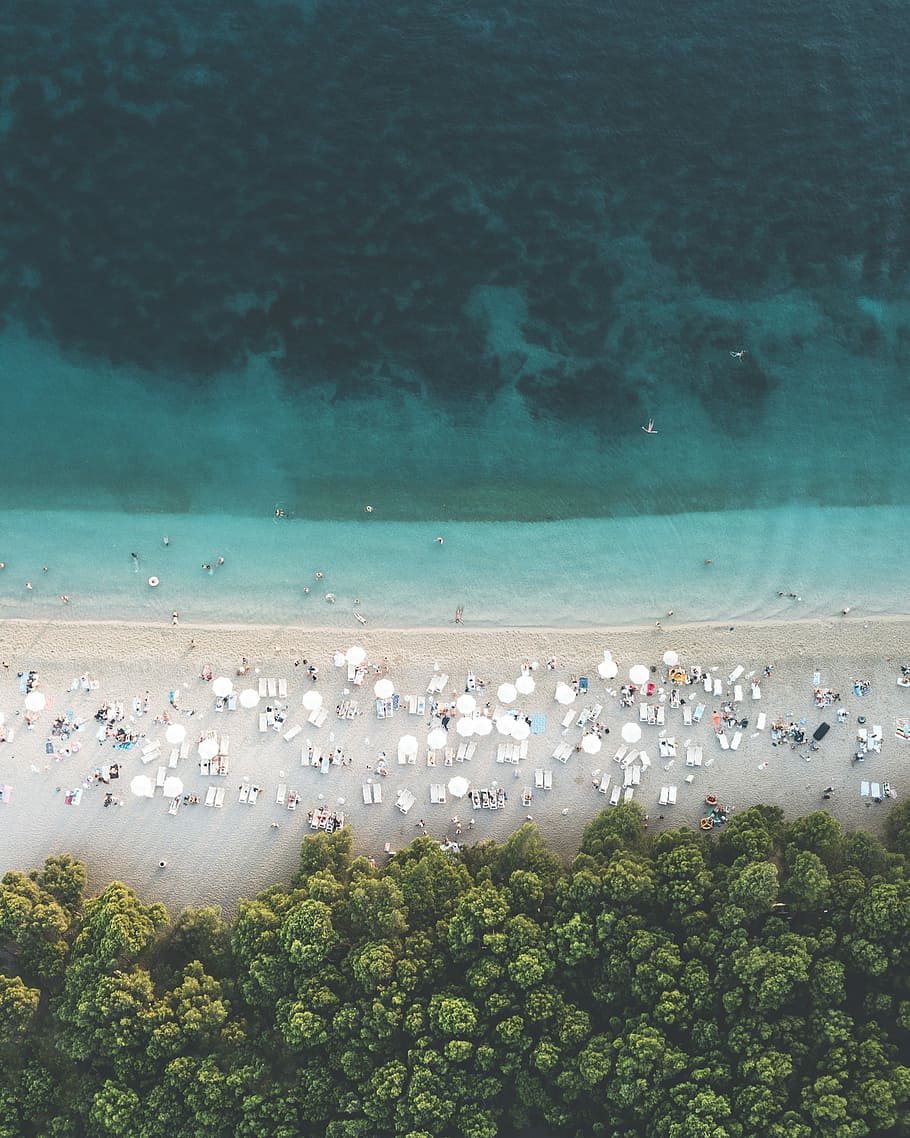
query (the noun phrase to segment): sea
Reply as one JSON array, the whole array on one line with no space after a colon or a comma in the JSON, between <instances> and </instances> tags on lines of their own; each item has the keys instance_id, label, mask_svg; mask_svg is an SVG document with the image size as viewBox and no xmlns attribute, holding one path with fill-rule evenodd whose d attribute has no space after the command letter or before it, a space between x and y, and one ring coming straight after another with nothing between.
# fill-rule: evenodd
<instances>
[{"instance_id":1,"label":"sea","mask_svg":"<svg viewBox=\"0 0 910 1138\"><path fill-rule=\"evenodd\" d=\"M910 8L894 1L858 7L820 0L771 0L750 10L731 0L497 3L493 0L211 2L7 0L0 15L0 138L3 156L0 220L0 383L3 430L0 505L0 617L12 617L281 623L445 627L461 608L466 626L582 626L678 620L718 621L909 612L906 560L910 514L910 140L905 117Z\"/></svg>"}]
</instances>

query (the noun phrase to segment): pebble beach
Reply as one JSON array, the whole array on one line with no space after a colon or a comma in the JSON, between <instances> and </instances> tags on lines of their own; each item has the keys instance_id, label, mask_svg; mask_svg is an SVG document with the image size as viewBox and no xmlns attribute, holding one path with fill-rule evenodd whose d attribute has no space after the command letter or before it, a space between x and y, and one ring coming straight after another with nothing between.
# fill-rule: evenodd
<instances>
[{"instance_id":1,"label":"pebble beach","mask_svg":"<svg viewBox=\"0 0 910 1138\"><path fill-rule=\"evenodd\" d=\"M345 636L336 629L171 623L167 616L159 623L6 620L2 632L0 782L0 868L27 871L50 854L68 851L87 862L92 889L117 878L175 912L186 905L217 904L231 912L237 900L292 875L312 810L343 814L356 852L381 861L423 829L443 842L501 841L530 817L560 856L572 858L584 827L617 792L642 804L652 827L699 827L709 796L732 811L760 802L778 805L790 816L825 807L847 826L880 831L892 798L874 794L875 784L901 798L910 746L900 733L910 712L910 688L899 685L910 629L907 619L778 621L746 624L675 624L672 617L650 627L602 629L472 629L467 626L407 631L360 628ZM506 792L501 810L479 809L447 789L455 777L475 788ZM225 774L202 773L198 743L209 735L225 750ZM460 718L527 721L514 740L494 725L483 735L457 726ZM95 714L110 707L133 745L118 748ZM856 762L858 731L882 727L881 749ZM624 747L637 772L634 786L617 756L627 724L637 724L642 736ZM233 696L263 691L253 708L214 696L217 678L229 681ZM772 726L784 722L803 734L804 744L772 743ZM375 683L392 683L392 713L379 718ZM178 778L183 787L177 809L156 782ZM528 691L503 702L500 689L524 676ZM702 672L697 682L673 683L665 656L690 676ZM44 708L27 711L27 673L34 672L32 686ZM165 735L176 723L186 728L183 747L169 745ZM476 704L468 716L454 708L468 686ZM136 775L149 778L151 798L130 791ZM399 761L399 741L412 737L413 762ZM622 699L635 665L648 676ZM223 790L222 807L205 807L210 786ZM403 790L414 801L406 815L395 805ZM810 738L822 722L831 727L817 744ZM661 806L664 789L673 787L677 801ZM324 716L310 714L317 691ZM381 802L363 788L380 785ZM700 720L685 722L704 703Z\"/></svg>"}]
</instances>

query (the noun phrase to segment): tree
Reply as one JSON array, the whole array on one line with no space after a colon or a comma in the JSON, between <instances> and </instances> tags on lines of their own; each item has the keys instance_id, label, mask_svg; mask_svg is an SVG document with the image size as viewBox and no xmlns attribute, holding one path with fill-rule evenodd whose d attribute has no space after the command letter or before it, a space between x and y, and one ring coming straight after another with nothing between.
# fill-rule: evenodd
<instances>
[{"instance_id":1,"label":"tree","mask_svg":"<svg viewBox=\"0 0 910 1138\"><path fill-rule=\"evenodd\" d=\"M786 899L793 908L803 911L819 910L830 903L830 882L827 870L819 857L809 851L800 851L792 857L789 875L785 884L784 895Z\"/></svg>"},{"instance_id":2,"label":"tree","mask_svg":"<svg viewBox=\"0 0 910 1138\"><path fill-rule=\"evenodd\" d=\"M16 1044L27 1030L38 1008L41 992L37 989L27 987L18 976L13 978L0 975L0 1045Z\"/></svg>"},{"instance_id":3,"label":"tree","mask_svg":"<svg viewBox=\"0 0 910 1138\"><path fill-rule=\"evenodd\" d=\"M65 911L72 917L81 910L87 879L86 867L83 862L73 858L70 853L46 857L42 871L32 870L29 876L45 891L50 894Z\"/></svg>"},{"instance_id":4,"label":"tree","mask_svg":"<svg viewBox=\"0 0 910 1138\"><path fill-rule=\"evenodd\" d=\"M749 920L769 912L778 895L779 881L777 867L772 863L765 861L753 861L748 863L737 873L733 873L729 886L730 901L742 908Z\"/></svg>"}]
</instances>

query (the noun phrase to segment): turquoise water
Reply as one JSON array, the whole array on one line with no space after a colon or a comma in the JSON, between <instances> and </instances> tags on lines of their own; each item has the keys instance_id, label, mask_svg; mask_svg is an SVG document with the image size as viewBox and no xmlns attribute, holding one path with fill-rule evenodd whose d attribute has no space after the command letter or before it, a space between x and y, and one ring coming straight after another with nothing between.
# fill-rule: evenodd
<instances>
[{"instance_id":1,"label":"turquoise water","mask_svg":"<svg viewBox=\"0 0 910 1138\"><path fill-rule=\"evenodd\" d=\"M910 35L910 14L897 5L855 18L834 4L772 2L750 16L720 0L676 8L654 1L614 6L555 0L526 9L446 3L397 6L394 22L378 3L229 6L115 6L99 0L63 11L13 0L0 39L0 119L7 207L0 217L0 365L4 418L0 612L47 615L68 592L73 616L154 616L178 606L188 619L352 621L349 601L358 596L372 621L397 625L445 622L459 603L477 623L578 624L651 620L669 608L694 620L837 611L846 603L873 612L906 609L900 554L910 519L910 397L905 362L910 333L909 143L896 115ZM314 589L317 567L339 600L332 610ZM211 577L198 567L221 554L228 563ZM150 594L146 569L164 582Z\"/></svg>"}]
</instances>

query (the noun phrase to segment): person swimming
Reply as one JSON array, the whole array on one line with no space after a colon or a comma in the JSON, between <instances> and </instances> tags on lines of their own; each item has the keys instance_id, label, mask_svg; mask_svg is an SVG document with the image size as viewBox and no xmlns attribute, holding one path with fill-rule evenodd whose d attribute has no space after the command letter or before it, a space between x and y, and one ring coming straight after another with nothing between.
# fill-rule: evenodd
<instances>
[{"instance_id":1,"label":"person swimming","mask_svg":"<svg viewBox=\"0 0 910 1138\"><path fill-rule=\"evenodd\" d=\"M652 434L659 433L654 426L654 422L653 419L649 419L647 426L643 426L642 429L645 433Z\"/></svg>"}]
</instances>

